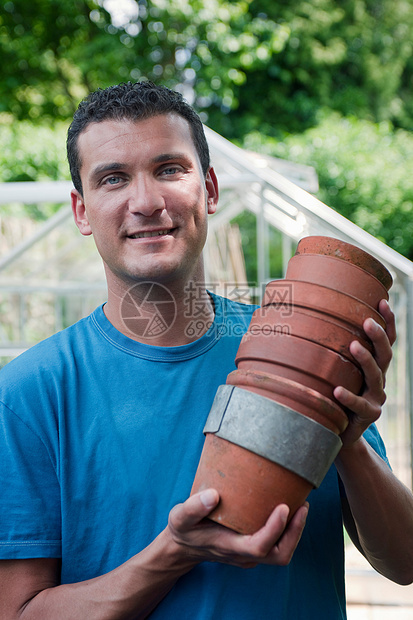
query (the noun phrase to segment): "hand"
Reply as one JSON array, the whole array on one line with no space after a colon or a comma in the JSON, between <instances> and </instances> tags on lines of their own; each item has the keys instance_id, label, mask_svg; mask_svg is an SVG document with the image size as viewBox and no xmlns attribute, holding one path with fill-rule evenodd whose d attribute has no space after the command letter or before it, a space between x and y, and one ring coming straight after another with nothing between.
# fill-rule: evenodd
<instances>
[{"instance_id":1,"label":"hand","mask_svg":"<svg viewBox=\"0 0 413 620\"><path fill-rule=\"evenodd\" d=\"M386 322L385 330L371 318L365 320L363 325L364 331L373 344L375 354L371 354L357 341L353 341L350 346L350 351L356 360L360 363L365 379L365 388L360 396L355 395L341 386L335 388L334 393L335 398L351 412L349 418L349 425L341 437L344 447L349 447L358 441L366 429L380 417L382 404L386 401L385 386L385 374L392 358L392 352L391 347L396 339L395 317L386 300L382 300L379 305L379 310Z\"/></svg>"},{"instance_id":2,"label":"hand","mask_svg":"<svg viewBox=\"0 0 413 620\"><path fill-rule=\"evenodd\" d=\"M253 535L242 535L204 518L216 507L219 501L219 493L213 489L208 489L190 497L187 501L174 507L170 513L168 527L173 539L185 554L193 559L195 564L203 561L220 562L246 568L250 568L260 564L287 565L291 559L302 534L308 511L308 504L301 506L296 512L287 526L289 508L285 505L280 505L276 507L264 526Z\"/></svg>"}]
</instances>

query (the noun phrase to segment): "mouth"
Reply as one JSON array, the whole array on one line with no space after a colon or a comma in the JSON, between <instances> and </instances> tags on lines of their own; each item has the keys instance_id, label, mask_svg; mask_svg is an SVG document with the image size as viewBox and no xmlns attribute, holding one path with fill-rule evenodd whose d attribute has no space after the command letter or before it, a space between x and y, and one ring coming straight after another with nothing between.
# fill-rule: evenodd
<instances>
[{"instance_id":1,"label":"mouth","mask_svg":"<svg viewBox=\"0 0 413 620\"><path fill-rule=\"evenodd\" d=\"M164 236L172 233L175 229L171 228L172 229L168 229L156 231L148 231L140 232L130 235L128 235L128 238L132 239L136 239L153 237Z\"/></svg>"}]
</instances>

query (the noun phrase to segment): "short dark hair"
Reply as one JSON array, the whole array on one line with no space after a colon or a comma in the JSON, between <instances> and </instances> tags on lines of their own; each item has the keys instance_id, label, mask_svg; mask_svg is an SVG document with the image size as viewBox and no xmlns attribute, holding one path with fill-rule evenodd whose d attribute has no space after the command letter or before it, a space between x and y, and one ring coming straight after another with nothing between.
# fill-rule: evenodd
<instances>
[{"instance_id":1,"label":"short dark hair","mask_svg":"<svg viewBox=\"0 0 413 620\"><path fill-rule=\"evenodd\" d=\"M67 141L67 154L72 180L75 188L83 195L83 190L80 175L81 161L78 146L78 137L90 123L104 121L109 119L120 120L140 120L167 113L175 113L187 120L190 126L193 141L196 148L204 175L206 174L210 165L209 149L206 139L202 122L195 110L185 101L181 94L166 87L144 81L134 83L130 82L118 84L104 89L99 89L91 94L80 103L68 130Z\"/></svg>"}]
</instances>

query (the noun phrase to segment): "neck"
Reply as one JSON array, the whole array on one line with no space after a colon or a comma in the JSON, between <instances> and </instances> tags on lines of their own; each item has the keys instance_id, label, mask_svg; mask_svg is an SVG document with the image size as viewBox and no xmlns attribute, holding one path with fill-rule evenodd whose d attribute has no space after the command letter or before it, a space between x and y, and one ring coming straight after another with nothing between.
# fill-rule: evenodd
<instances>
[{"instance_id":1,"label":"neck","mask_svg":"<svg viewBox=\"0 0 413 620\"><path fill-rule=\"evenodd\" d=\"M134 283L128 288L113 285L108 287L108 302L104 307L105 315L115 328L129 338L146 344L160 346L180 346L196 340L206 333L214 319L214 307L213 302L205 287L204 279L200 280L189 280L182 284L166 285L155 282Z\"/></svg>"}]
</instances>

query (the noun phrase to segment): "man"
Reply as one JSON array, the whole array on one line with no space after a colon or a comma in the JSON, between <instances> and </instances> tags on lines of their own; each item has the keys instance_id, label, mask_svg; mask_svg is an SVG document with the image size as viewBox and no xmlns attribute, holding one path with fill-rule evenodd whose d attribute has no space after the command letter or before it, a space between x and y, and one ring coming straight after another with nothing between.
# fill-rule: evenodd
<instances>
[{"instance_id":1,"label":"man","mask_svg":"<svg viewBox=\"0 0 413 620\"><path fill-rule=\"evenodd\" d=\"M315 618L332 620L345 617L343 566L342 513L350 535L375 568L401 584L413 581L413 501L411 493L395 478L384 460L384 448L373 424L384 401L383 377L390 360L395 331L393 315L385 301L379 306L388 326L386 333L370 319L363 325L375 348L374 357L354 341L350 351L363 367L367 384L363 396L356 396L337 386L334 396L353 412L342 451L319 489L310 495L308 503L301 507L287 524L288 506L278 505L260 532L245 537L204 519L220 500L213 488L188 497L203 443L202 429L216 391L233 368L241 333L246 331L253 309L221 298L205 291L202 251L207 234L207 215L216 211L218 186L199 118L177 93L148 83L126 84L94 93L80 106L68 133L68 154L74 186L72 202L75 221L82 235L93 235L105 267L109 301L87 318L28 351L5 367L0 376L2 470L0 474L0 581L0 615L2 619L62 619L185 618L198 619ZM199 323L195 333L190 303L195 291Z\"/></svg>"}]
</instances>

